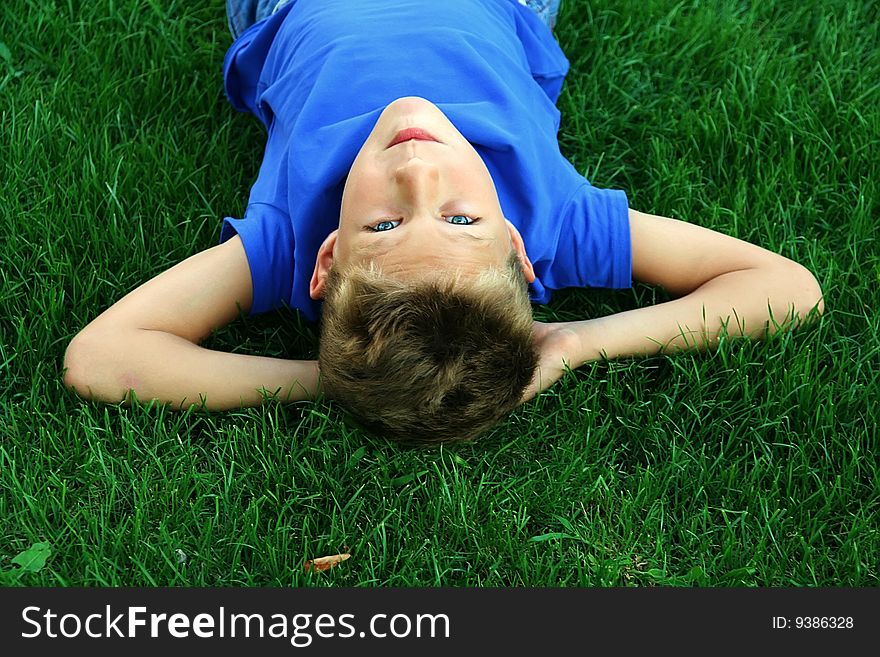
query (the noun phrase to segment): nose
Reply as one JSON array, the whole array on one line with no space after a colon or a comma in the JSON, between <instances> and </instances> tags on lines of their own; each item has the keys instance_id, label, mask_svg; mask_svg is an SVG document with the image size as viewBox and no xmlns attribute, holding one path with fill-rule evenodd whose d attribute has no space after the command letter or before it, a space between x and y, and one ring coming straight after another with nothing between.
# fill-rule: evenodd
<instances>
[{"instance_id":1,"label":"nose","mask_svg":"<svg viewBox=\"0 0 880 657\"><path fill-rule=\"evenodd\" d=\"M394 170L394 181L403 200L408 204L416 206L422 203L429 203L437 193L440 181L440 172L437 165L414 156Z\"/></svg>"}]
</instances>

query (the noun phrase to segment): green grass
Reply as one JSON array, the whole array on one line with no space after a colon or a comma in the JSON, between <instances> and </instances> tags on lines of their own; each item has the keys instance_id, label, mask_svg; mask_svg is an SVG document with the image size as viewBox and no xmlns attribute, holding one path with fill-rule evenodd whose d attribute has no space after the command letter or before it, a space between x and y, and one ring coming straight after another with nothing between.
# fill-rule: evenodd
<instances>
[{"instance_id":1,"label":"green grass","mask_svg":"<svg viewBox=\"0 0 880 657\"><path fill-rule=\"evenodd\" d=\"M880 257L876 237L880 159L880 18L876 2L850 0L763 1L565 0L556 34L573 65L560 102L562 151L597 185L626 189L636 209L680 218L748 240L804 264L815 273L826 296L827 312L818 324L762 342L726 341L715 351L590 364L571 373L476 444L426 451L404 450L358 431L333 404L303 402L217 414L95 405L70 396L61 383L62 352L73 335L120 296L173 264L216 243L222 216L241 216L261 159L265 133L256 118L233 111L223 95L221 64L231 40L218 2L5 0L0 15L0 109L0 571L12 571L14 555L43 540L53 549L45 567L13 579L23 585L573 586L577 585L878 586L880 539L878 474ZM317 330L296 315L278 314L242 320L209 339L211 348L302 358L317 357ZM626 291L564 290L534 314L543 321L581 319L668 300L663 290L638 285ZM353 558L325 574L305 575L304 559L348 550Z\"/></svg>"}]
</instances>

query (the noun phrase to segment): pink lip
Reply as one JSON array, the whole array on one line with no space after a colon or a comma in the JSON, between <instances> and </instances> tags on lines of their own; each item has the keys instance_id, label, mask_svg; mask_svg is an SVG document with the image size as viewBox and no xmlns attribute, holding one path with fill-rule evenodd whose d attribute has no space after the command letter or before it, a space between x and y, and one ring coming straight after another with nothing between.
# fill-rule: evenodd
<instances>
[{"instance_id":1,"label":"pink lip","mask_svg":"<svg viewBox=\"0 0 880 657\"><path fill-rule=\"evenodd\" d=\"M391 142L386 148L389 148L400 143L411 140L421 140L438 142L438 140L429 133L419 128L407 128L397 133Z\"/></svg>"}]
</instances>

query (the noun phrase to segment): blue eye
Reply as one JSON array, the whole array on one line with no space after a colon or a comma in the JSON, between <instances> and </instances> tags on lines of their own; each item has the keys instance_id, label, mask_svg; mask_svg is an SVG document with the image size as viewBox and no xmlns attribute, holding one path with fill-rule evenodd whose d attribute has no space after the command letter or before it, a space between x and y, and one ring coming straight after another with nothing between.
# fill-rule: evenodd
<instances>
[{"instance_id":1,"label":"blue eye","mask_svg":"<svg viewBox=\"0 0 880 657\"><path fill-rule=\"evenodd\" d=\"M445 218L453 220L449 222L459 225L471 225L477 222L479 218L475 218L465 215L450 215ZM397 226L392 226L389 228L382 228L383 226L393 224L399 224L400 220L384 220L369 228L373 232L386 232Z\"/></svg>"},{"instance_id":2,"label":"blue eye","mask_svg":"<svg viewBox=\"0 0 880 657\"><path fill-rule=\"evenodd\" d=\"M386 232L385 229L380 228L381 226L394 223L393 221L383 221L379 223L373 228L374 232Z\"/></svg>"}]
</instances>

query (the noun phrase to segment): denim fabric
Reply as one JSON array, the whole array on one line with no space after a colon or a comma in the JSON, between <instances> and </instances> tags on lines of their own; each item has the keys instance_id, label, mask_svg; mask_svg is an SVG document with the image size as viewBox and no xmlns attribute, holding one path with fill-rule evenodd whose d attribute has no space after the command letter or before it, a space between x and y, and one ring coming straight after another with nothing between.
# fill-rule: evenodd
<instances>
[{"instance_id":1,"label":"denim fabric","mask_svg":"<svg viewBox=\"0 0 880 657\"><path fill-rule=\"evenodd\" d=\"M228 26L234 40L249 26L268 17L283 6L295 0L226 0ZM518 0L519 4L526 6L534 10L542 20L551 30L554 28L561 0Z\"/></svg>"},{"instance_id":2,"label":"denim fabric","mask_svg":"<svg viewBox=\"0 0 880 657\"><path fill-rule=\"evenodd\" d=\"M229 28L234 40L238 37L247 27L268 17L283 6L293 0L226 0L227 18Z\"/></svg>"},{"instance_id":3,"label":"denim fabric","mask_svg":"<svg viewBox=\"0 0 880 657\"><path fill-rule=\"evenodd\" d=\"M534 10L546 25L552 30L554 29L561 1L562 0L518 0L519 4L526 6Z\"/></svg>"}]
</instances>

